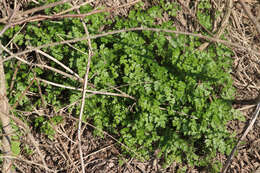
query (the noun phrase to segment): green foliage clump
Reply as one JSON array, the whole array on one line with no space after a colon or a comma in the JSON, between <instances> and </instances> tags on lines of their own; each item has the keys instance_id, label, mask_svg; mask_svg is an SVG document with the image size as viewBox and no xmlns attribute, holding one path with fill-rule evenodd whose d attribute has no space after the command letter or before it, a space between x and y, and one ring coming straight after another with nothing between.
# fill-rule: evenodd
<instances>
[{"instance_id":1,"label":"green foliage clump","mask_svg":"<svg viewBox=\"0 0 260 173\"><path fill-rule=\"evenodd\" d=\"M196 14L199 21L203 26L209 30L213 29L212 28L212 19L211 14L212 6L210 2L208 1L200 1L198 4L198 9L197 14Z\"/></svg>"},{"instance_id":2,"label":"green foliage clump","mask_svg":"<svg viewBox=\"0 0 260 173\"><path fill-rule=\"evenodd\" d=\"M63 120L64 119L60 116L55 116L48 120L46 120L46 118L42 116L40 116L36 118L35 119L33 123L33 126L41 132L46 134L50 139L53 139L55 134L55 132L53 128L53 126L54 126L62 122Z\"/></svg>"},{"instance_id":3,"label":"green foliage clump","mask_svg":"<svg viewBox=\"0 0 260 173\"><path fill-rule=\"evenodd\" d=\"M116 92L115 88L135 98L134 99L104 95L93 95L87 99L84 112L85 119L92 120L97 129L102 129L115 136L131 150L123 150L128 154L137 153L148 160L155 150L160 150L158 157L163 158L168 165L173 161L185 163L189 165L206 167L210 165L217 170L216 165L211 164L217 152L229 154L234 143L233 138L225 127L228 121L238 117L238 113L232 109L231 104L235 90L232 86L232 80L229 73L231 69L231 51L223 45L213 44L203 51L196 50L202 43L197 37L179 35L148 31L144 29L143 31L125 32L118 34L105 36L92 40L92 45L94 52L91 63L90 82L94 84L95 90L102 91ZM132 10L127 18L115 17L114 21L109 20L107 16L101 13L88 16L84 19L90 34L98 34L104 26L110 30L122 29L140 26L175 30L173 21L169 21L158 24L164 12L170 12L171 18L176 15L178 7L162 1L159 6L154 6L146 10L139 8ZM25 35L20 35L14 41L21 45L37 46L70 38L81 37L85 35L84 29L79 19L65 19L57 22L49 21L28 24ZM77 50L73 49L66 45L58 45L53 47L42 49L46 52L61 61L76 72L82 77L84 76L88 57ZM44 99L50 104L59 107L75 102L81 98L81 93L51 86L41 85ZM38 76L50 81L76 87L80 86L79 82L69 79L65 79L59 75L34 67L34 73ZM38 117L35 121L35 127L38 127L49 136L54 136L51 124L42 117ZM83 52L88 52L87 41L82 41L72 45ZM25 77L19 74L16 88L23 90L29 83L22 82ZM28 100L22 104L29 102L40 107L40 99ZM79 114L80 105L70 109L75 115ZM91 10L90 6L80 7L81 12L85 13ZM6 37L12 35L18 28L14 28L6 32ZM49 65L62 70L62 68L49 61ZM33 85L30 90L38 91L37 85ZM7 69L11 63L6 63L7 74L12 72ZM198 18L204 21L202 12ZM202 4L200 8L204 7L208 4ZM29 75L33 76L33 72L29 71ZM7 77L7 81L11 82L11 78Z\"/></svg>"}]
</instances>

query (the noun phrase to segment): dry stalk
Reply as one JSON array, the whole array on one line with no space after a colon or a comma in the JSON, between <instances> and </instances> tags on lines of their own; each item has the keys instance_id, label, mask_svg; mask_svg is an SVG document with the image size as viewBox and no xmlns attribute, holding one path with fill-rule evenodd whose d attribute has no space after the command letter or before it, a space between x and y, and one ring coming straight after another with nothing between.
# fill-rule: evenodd
<instances>
[{"instance_id":1,"label":"dry stalk","mask_svg":"<svg viewBox=\"0 0 260 173\"><path fill-rule=\"evenodd\" d=\"M134 153L134 155L138 157L140 159L142 159L142 161L145 161L144 157L143 157L139 154L136 152L132 150L127 146L121 142L105 131L96 127L88 122L85 122L83 121L81 122L91 127L100 132L109 137L118 143L122 146L124 147L130 152ZM78 121L78 118L77 118L70 116L72 117L68 117L69 119L73 119Z\"/></svg>"},{"instance_id":2,"label":"dry stalk","mask_svg":"<svg viewBox=\"0 0 260 173\"><path fill-rule=\"evenodd\" d=\"M252 14L243 0L238 0L239 2L242 6L242 7L247 15L253 23L255 26L258 32L259 35L260 33L260 25L256 19Z\"/></svg>"},{"instance_id":3,"label":"dry stalk","mask_svg":"<svg viewBox=\"0 0 260 173\"><path fill-rule=\"evenodd\" d=\"M9 173L14 172L16 172L12 170L12 159L4 156L12 155L11 144L11 135L5 135L8 134L12 134L13 132L11 125L10 119L8 115L9 115L10 108L6 94L6 83L5 79L4 66L2 62L1 63L2 57L2 49L0 49L0 118L2 126L2 131L4 135L4 136L2 139L2 150L4 158L3 161L2 168L2 172Z\"/></svg>"},{"instance_id":4,"label":"dry stalk","mask_svg":"<svg viewBox=\"0 0 260 173\"><path fill-rule=\"evenodd\" d=\"M42 92L38 79L37 80L36 77L35 73L34 76L36 80L36 83L38 88L41 99L42 104L45 109L46 107L46 105Z\"/></svg>"},{"instance_id":5,"label":"dry stalk","mask_svg":"<svg viewBox=\"0 0 260 173\"><path fill-rule=\"evenodd\" d=\"M160 32L176 34L180 34L185 35L192 36L204 39L212 42L219 43L223 44L229 47L233 47L238 48L242 50L250 52L255 54L256 55L260 56L260 55L259 51L252 49L248 47L242 46L238 44L234 43L224 40L219 39L212 37L206 36L199 34L192 33L180 31L175 31L167 29L150 28L138 27L136 28L131 28L113 31L96 35L90 36L90 39L94 39L110 35L118 34L120 33L134 31L143 31L143 30L156 32ZM18 53L12 54L1 61L7 61L15 57L16 58L21 61L25 63L23 59L19 58L18 56L34 51L37 49L40 49L58 45L71 43L75 43L81 41L87 40L86 36L82 38L78 38L64 41L47 44L43 45L23 51ZM5 51L5 47L0 44L0 48L3 48Z\"/></svg>"},{"instance_id":6,"label":"dry stalk","mask_svg":"<svg viewBox=\"0 0 260 173\"><path fill-rule=\"evenodd\" d=\"M257 106L253 115L253 119L252 117L251 121L246 129L243 133L243 134L237 142L237 143L230 154L222 170L222 173L226 173L227 170L230 165L235 152L239 145L242 140L244 140L244 139L249 132L252 128L255 122L258 117L260 110L260 101L258 100Z\"/></svg>"},{"instance_id":7,"label":"dry stalk","mask_svg":"<svg viewBox=\"0 0 260 173\"><path fill-rule=\"evenodd\" d=\"M8 155L4 156L0 156L0 158L5 159L20 160L18 161L27 162L25 163L35 165L42 168L46 168L44 165L37 163L34 162L29 160L24 159L20 157L10 156L12 155ZM50 172L55 172L55 173L59 171L50 170L52 169L46 169ZM14 173L13 171L12 173Z\"/></svg>"},{"instance_id":8,"label":"dry stalk","mask_svg":"<svg viewBox=\"0 0 260 173\"><path fill-rule=\"evenodd\" d=\"M34 136L30 133L30 129L26 123L25 123L21 120L12 114L8 114L10 115L5 115L7 116L13 120L16 124L17 125L23 129L25 129L23 130L27 133L28 137L32 143L35 148L41 159L43 164L46 171L50 171L50 170L47 165L45 161L44 156L40 150L38 142L35 140Z\"/></svg>"},{"instance_id":9,"label":"dry stalk","mask_svg":"<svg viewBox=\"0 0 260 173\"><path fill-rule=\"evenodd\" d=\"M13 18L18 18L25 17L30 14L34 13L38 11L44 10L45 9L54 7L58 5L64 4L64 3L72 1L73 0L62 0L57 2L56 2L45 5L31 9L27 10L28 11L13 13L13 16L14 14ZM0 19L0 23L5 23L8 19L8 17L3 17L5 18Z\"/></svg>"},{"instance_id":10,"label":"dry stalk","mask_svg":"<svg viewBox=\"0 0 260 173\"><path fill-rule=\"evenodd\" d=\"M214 36L215 38L219 38L223 33L224 32L226 27L228 23L229 18L231 13L233 4L233 0L227 0L226 3L226 11L224 15L223 19L219 28L217 32ZM203 44L197 49L200 50L201 50L201 51L205 49L209 44L211 43L207 42Z\"/></svg>"},{"instance_id":11,"label":"dry stalk","mask_svg":"<svg viewBox=\"0 0 260 173\"><path fill-rule=\"evenodd\" d=\"M135 100L135 98L129 95L121 94L114 93L101 91L95 91L86 89L85 92L87 92L93 94L105 95L112 96L116 96L120 97L129 98L133 100ZM77 88L69 86L64 86L66 85L59 84L45 80L40 78L35 78L38 80L47 84L53 85L54 86L63 88L68 89L80 91L84 91L83 90L82 88ZM90 97L89 95L87 98Z\"/></svg>"},{"instance_id":12,"label":"dry stalk","mask_svg":"<svg viewBox=\"0 0 260 173\"><path fill-rule=\"evenodd\" d=\"M13 26L26 23L31 22L41 21L51 19L56 19L73 18L82 18L95 14L103 12L109 12L115 10L119 8L121 8L134 4L138 2L140 2L140 0L136 0L130 4L129 3L119 6L108 8L100 10L94 10L88 13L84 14L73 14L57 15L57 14L49 16L47 15L37 15L30 17L24 17L23 19L19 19L11 22L5 26L7 26L7 29L12 26ZM7 19L5 17L4 19L0 19L0 23L5 23ZM2 30L0 33L0 37L2 32L3 34L3 32Z\"/></svg>"},{"instance_id":13,"label":"dry stalk","mask_svg":"<svg viewBox=\"0 0 260 173\"><path fill-rule=\"evenodd\" d=\"M83 79L81 78L76 77L79 75L75 75L77 73L73 73L75 74L73 75L71 75L67 73L57 69L49 66L47 65L41 64L37 64L29 62L24 59L17 56L14 56L16 59L28 65L33 66L40 67L38 68L44 69L48 69L52 71L60 74L73 80L78 80L79 82L83 82ZM0 43L0 48L1 48L12 56L13 55L15 55ZM34 50L37 51L37 49ZM2 60L1 62L3 62Z\"/></svg>"},{"instance_id":14,"label":"dry stalk","mask_svg":"<svg viewBox=\"0 0 260 173\"><path fill-rule=\"evenodd\" d=\"M72 156L71 158L68 152L67 153L68 148L66 147L64 143L61 139L59 135L57 135L57 139L61 145L65 153L65 160L67 160L71 163L69 164L72 164L73 168L77 170L77 172L81 172L79 170L74 163L72 159ZM54 125L52 125L56 132L59 133L60 133ZM70 140L71 142L71 139Z\"/></svg>"},{"instance_id":15,"label":"dry stalk","mask_svg":"<svg viewBox=\"0 0 260 173\"><path fill-rule=\"evenodd\" d=\"M39 148L39 145L30 132L30 130L28 126L22 121L18 118L13 115L9 114L7 114L1 110L0 113L1 117L3 115L9 118L9 122L10 120L10 118L19 126L23 128L26 132L29 138L36 149L36 150L40 156L40 158L41 158L44 165L44 168L47 170L45 171L50 171L50 170L47 166L46 161L45 163L44 157ZM3 169L4 173L6 170L6 173L13 173L16 171L10 170L12 169L8 170ZM5 154L4 153L3 157L8 160L10 158L11 160L11 157L4 157L9 155ZM11 150L9 150L8 154L11 155ZM10 126L10 122L9 125L7 126ZM3 149L4 151L4 148Z\"/></svg>"},{"instance_id":16,"label":"dry stalk","mask_svg":"<svg viewBox=\"0 0 260 173\"><path fill-rule=\"evenodd\" d=\"M58 64L66 70L68 71L77 78L78 78L79 81L83 81L83 79L76 73L68 67L61 62L59 61L55 58L44 52L38 49L35 51L43 55L53 61Z\"/></svg>"},{"instance_id":17,"label":"dry stalk","mask_svg":"<svg viewBox=\"0 0 260 173\"><path fill-rule=\"evenodd\" d=\"M182 2L184 0L178 0L178 3L182 5L181 6L185 7L183 8L186 9L191 17L205 30L209 35L213 36L213 33L207 29L204 25L203 26L197 18L195 14L194 13L196 12L191 11L191 9Z\"/></svg>"},{"instance_id":18,"label":"dry stalk","mask_svg":"<svg viewBox=\"0 0 260 173\"><path fill-rule=\"evenodd\" d=\"M20 27L19 31L17 31L10 41L4 46L6 47L10 46L8 45L11 44L16 37L22 30L25 26L25 24L23 24L21 28Z\"/></svg>"},{"instance_id":19,"label":"dry stalk","mask_svg":"<svg viewBox=\"0 0 260 173\"><path fill-rule=\"evenodd\" d=\"M80 157L82 169L82 172L85 173L85 167L83 155L81 143L81 133L82 119L84 110L86 95L86 90L88 85L88 81L89 73L90 69L91 59L93 55L93 52L91 44L90 36L87 28L85 23L82 21L87 38L88 42L89 53L88 54L88 59L87 64L86 71L84 79L84 83L82 97L80 112L79 118L78 129L78 142Z\"/></svg>"},{"instance_id":20,"label":"dry stalk","mask_svg":"<svg viewBox=\"0 0 260 173\"><path fill-rule=\"evenodd\" d=\"M90 0L85 2L84 2L81 4L72 6L72 8L68 9L57 14L57 15L61 15L69 12L80 8L80 7L88 4L95 1L96 0Z\"/></svg>"},{"instance_id":21,"label":"dry stalk","mask_svg":"<svg viewBox=\"0 0 260 173\"><path fill-rule=\"evenodd\" d=\"M114 144L107 146L103 148L91 153L84 157L85 159L96 154L100 152L102 152L108 149L109 148L111 148Z\"/></svg>"},{"instance_id":22,"label":"dry stalk","mask_svg":"<svg viewBox=\"0 0 260 173\"><path fill-rule=\"evenodd\" d=\"M14 9L13 10L9 9L5 9L8 11L12 11L12 14L8 12L9 14L9 16L5 19L9 21L8 22L0 32L0 38L4 32L12 26L11 23L13 19L14 18L16 13L18 9L17 4L17 0L15 0L14 5Z\"/></svg>"},{"instance_id":23,"label":"dry stalk","mask_svg":"<svg viewBox=\"0 0 260 173\"><path fill-rule=\"evenodd\" d=\"M21 62L20 60L17 64L17 66L14 71L14 73L12 77L9 91L11 93L13 89L15 81L16 76L21 64Z\"/></svg>"}]
</instances>

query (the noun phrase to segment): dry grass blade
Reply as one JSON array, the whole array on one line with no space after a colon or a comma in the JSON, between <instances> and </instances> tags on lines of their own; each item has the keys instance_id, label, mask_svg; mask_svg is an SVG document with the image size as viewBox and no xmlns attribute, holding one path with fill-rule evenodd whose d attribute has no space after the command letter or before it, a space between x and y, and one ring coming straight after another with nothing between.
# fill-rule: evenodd
<instances>
[{"instance_id":1,"label":"dry grass blade","mask_svg":"<svg viewBox=\"0 0 260 173\"><path fill-rule=\"evenodd\" d=\"M119 92L124 95L128 95L126 93L118 89L117 87L109 86L111 88ZM137 100L133 97L132 98L133 100Z\"/></svg>"},{"instance_id":2,"label":"dry grass blade","mask_svg":"<svg viewBox=\"0 0 260 173\"><path fill-rule=\"evenodd\" d=\"M207 29L204 25L202 25L200 21L199 21L194 13L195 12L192 12L188 6L186 6L182 1L184 0L178 0L179 4L185 9L188 11L190 16L204 29L209 35L213 36L213 33Z\"/></svg>"},{"instance_id":3,"label":"dry grass blade","mask_svg":"<svg viewBox=\"0 0 260 173\"><path fill-rule=\"evenodd\" d=\"M60 136L58 135L57 134L57 139L61 145L65 154L66 158L65 156L65 160L68 160L71 165L72 163L73 168L77 170L77 172L80 172L78 168L78 166L77 168L74 162L73 162L72 158L67 151L68 150L67 145L66 147ZM63 133L58 131L56 126L54 124L53 127L57 133ZM70 139L68 140L72 141L70 138L65 135L67 139ZM74 144L74 141L73 142Z\"/></svg>"},{"instance_id":4,"label":"dry grass blade","mask_svg":"<svg viewBox=\"0 0 260 173\"><path fill-rule=\"evenodd\" d=\"M25 27L25 23L24 26L23 24L17 33L16 31L16 33L12 38L6 45L5 47L8 47L10 43L11 44L13 41L17 36L23 29Z\"/></svg>"},{"instance_id":5,"label":"dry grass blade","mask_svg":"<svg viewBox=\"0 0 260 173\"><path fill-rule=\"evenodd\" d=\"M135 98L131 96L123 94L112 93L110 92L99 91L87 90L87 89L84 91L92 94L106 95L111 96L115 96L129 98L133 100L135 100ZM45 80L40 78L35 78L38 80L47 84L53 85L54 86L63 88L68 89L80 91L82 91L84 90L80 88L70 87L72 86L67 86L60 84L59 84ZM88 97L90 97L89 95Z\"/></svg>"},{"instance_id":6,"label":"dry grass blade","mask_svg":"<svg viewBox=\"0 0 260 173\"><path fill-rule=\"evenodd\" d=\"M77 48L71 44L69 43L67 43L68 46L77 51L83 54L88 56L88 53L85 52ZM62 37L58 35L58 37L62 39L64 41L65 41Z\"/></svg>"},{"instance_id":7,"label":"dry grass blade","mask_svg":"<svg viewBox=\"0 0 260 173\"><path fill-rule=\"evenodd\" d=\"M253 117L251 121L241 137L238 141L236 145L233 149L226 162L222 170L222 173L226 173L227 170L230 165L235 152L241 141L244 140L244 139L248 133L252 128L259 114L260 110L260 101L257 105L256 109L253 115Z\"/></svg>"},{"instance_id":8,"label":"dry grass blade","mask_svg":"<svg viewBox=\"0 0 260 173\"><path fill-rule=\"evenodd\" d=\"M105 135L106 135L118 143L122 146L124 147L129 151L135 154L135 156L136 156L143 161L145 161L145 158L141 156L141 155L136 152L132 150L127 146L118 140L108 133L103 130L98 128L91 124L87 122L83 122L85 121L81 122L91 127L104 134ZM77 118L73 117L68 117L75 120L79 120Z\"/></svg>"},{"instance_id":9,"label":"dry grass blade","mask_svg":"<svg viewBox=\"0 0 260 173\"><path fill-rule=\"evenodd\" d=\"M20 12L14 13L14 18L18 18L16 17L21 18L23 16L30 15L28 14L34 13L38 11L44 10L45 9L54 7L58 5L64 4L64 3L72 1L73 0L62 0L57 2L56 2L45 5L31 9L28 10L21 13ZM3 17L5 18L0 19L0 23L5 23L8 19L8 17Z\"/></svg>"},{"instance_id":10,"label":"dry grass blade","mask_svg":"<svg viewBox=\"0 0 260 173\"><path fill-rule=\"evenodd\" d=\"M58 20L56 19L73 18L82 18L95 14L103 12L109 12L119 8L121 8L132 5L136 3L142 1L140 0L136 0L136 1L119 6L103 9L99 10L95 10L85 14L74 14L56 15L50 15L52 16L44 15L37 15L30 17L26 17L23 19L18 20L14 21L6 26L10 27L13 26L26 23L31 22L41 21L50 19L54 20L54 19ZM7 19L2 19L1 21L0 19L0 23L4 23L6 20Z\"/></svg>"},{"instance_id":11,"label":"dry grass blade","mask_svg":"<svg viewBox=\"0 0 260 173\"><path fill-rule=\"evenodd\" d=\"M22 12L23 13L19 15L21 16L25 16L29 14L34 13L38 11L44 10L45 9L52 8L56 6L61 5L68 2L70 2L73 0L60 0L60 1L52 3L38 7Z\"/></svg>"},{"instance_id":12,"label":"dry grass blade","mask_svg":"<svg viewBox=\"0 0 260 173\"><path fill-rule=\"evenodd\" d=\"M47 167L41 164L37 163L36 163L32 161L28 160L22 158L9 155L5 155L7 156L0 156L0 158L5 159L12 159L19 160L23 162L25 162L29 164L35 165L39 167L47 169L45 168ZM59 171L50 170L52 169L48 169L45 171L51 172L55 172L55 173Z\"/></svg>"},{"instance_id":13,"label":"dry grass blade","mask_svg":"<svg viewBox=\"0 0 260 173\"><path fill-rule=\"evenodd\" d=\"M76 73L68 67L53 57L46 53L38 49L35 51L43 55L53 61L58 64L66 70L68 71L81 81L83 81L83 79Z\"/></svg>"},{"instance_id":14,"label":"dry grass blade","mask_svg":"<svg viewBox=\"0 0 260 173\"><path fill-rule=\"evenodd\" d=\"M21 64L21 62L20 60L17 64L17 66L14 71L14 74L13 74L10 86L9 93L10 91L10 94L13 89L15 81L16 76Z\"/></svg>"},{"instance_id":15,"label":"dry grass blade","mask_svg":"<svg viewBox=\"0 0 260 173\"><path fill-rule=\"evenodd\" d=\"M102 151L107 150L107 149L112 147L114 145L110 145L108 146L103 148L92 153L91 153L84 157L85 158L89 157L98 153Z\"/></svg>"},{"instance_id":16,"label":"dry grass blade","mask_svg":"<svg viewBox=\"0 0 260 173\"><path fill-rule=\"evenodd\" d=\"M5 25L5 26L0 32L0 38L4 33L5 31L11 27L11 26L12 25L9 24Z\"/></svg>"},{"instance_id":17,"label":"dry grass blade","mask_svg":"<svg viewBox=\"0 0 260 173\"><path fill-rule=\"evenodd\" d=\"M72 6L72 8L68 9L57 14L57 15L61 15L69 12L80 8L80 7L88 4L95 1L96 0L90 0L85 2L84 2L81 4Z\"/></svg>"},{"instance_id":18,"label":"dry grass blade","mask_svg":"<svg viewBox=\"0 0 260 173\"><path fill-rule=\"evenodd\" d=\"M14 7L13 11L12 9L6 9L7 12L5 13L9 14L6 18L7 22L8 21L6 25L4 27L0 32L0 38L4 32L13 25L11 24L13 19L15 16L17 12L18 8L17 4L17 0L15 0L14 3ZM0 20L1 22L1 18ZM10 12L11 11L13 12Z\"/></svg>"},{"instance_id":19,"label":"dry grass blade","mask_svg":"<svg viewBox=\"0 0 260 173\"><path fill-rule=\"evenodd\" d=\"M79 82L83 82L83 79L79 77L76 77L79 75L75 75L77 73L74 73L74 75L72 75L69 74L55 68L51 67L47 65L41 64L37 64L29 62L24 59L17 56L13 56L18 60L19 60L19 61L31 66L35 66L40 68L43 69L48 69L59 74L60 74L73 80L79 80ZM15 55L0 43L0 48L1 48L12 56L13 55ZM34 50L37 51L37 49Z\"/></svg>"},{"instance_id":20,"label":"dry grass blade","mask_svg":"<svg viewBox=\"0 0 260 173\"><path fill-rule=\"evenodd\" d=\"M259 34L260 34L260 26L258 22L254 16L252 14L243 0L238 0L239 2L242 6L245 12L248 16L255 26Z\"/></svg>"}]
</instances>

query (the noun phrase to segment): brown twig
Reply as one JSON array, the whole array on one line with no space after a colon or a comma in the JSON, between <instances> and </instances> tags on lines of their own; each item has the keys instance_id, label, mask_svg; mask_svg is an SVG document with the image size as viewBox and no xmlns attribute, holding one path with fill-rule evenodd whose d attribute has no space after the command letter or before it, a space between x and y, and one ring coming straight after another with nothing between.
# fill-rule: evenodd
<instances>
[{"instance_id":1,"label":"brown twig","mask_svg":"<svg viewBox=\"0 0 260 173\"><path fill-rule=\"evenodd\" d=\"M119 8L122 8L126 6L127 6L131 5L129 4L130 3L119 6L109 8L98 10L94 10L88 13L82 14L74 14L56 15L50 15L52 16L44 15L36 15L31 17L27 17L23 19L14 21L11 22L13 23L8 24L8 28L9 27L21 24L30 22L41 21L51 19L51 20L56 19L73 18L82 18L95 14L103 12L109 12L115 10ZM139 2L141 0L137 0L131 3L132 4ZM3 22L7 19L2 19L1 21L0 19L0 23L5 23Z\"/></svg>"},{"instance_id":2,"label":"brown twig","mask_svg":"<svg viewBox=\"0 0 260 173\"><path fill-rule=\"evenodd\" d=\"M9 92L10 94L12 92L14 85L16 76L21 64L21 61L18 61L17 65L14 71L11 81Z\"/></svg>"},{"instance_id":3,"label":"brown twig","mask_svg":"<svg viewBox=\"0 0 260 173\"><path fill-rule=\"evenodd\" d=\"M41 64L37 64L29 62L24 59L19 57L20 56L14 56L16 59L28 65L33 66L40 67L38 68L44 69L48 69L52 71L60 74L73 80L79 80L79 82L83 82L83 79L81 78L76 77L78 76L68 74L68 73L62 71L55 68L51 67L47 65ZM0 43L0 48L1 48L12 56L15 55ZM36 52L39 49L35 49Z\"/></svg>"},{"instance_id":4,"label":"brown twig","mask_svg":"<svg viewBox=\"0 0 260 173\"><path fill-rule=\"evenodd\" d=\"M38 11L44 10L45 9L54 7L58 5L64 4L64 3L72 1L73 0L62 0L57 2L56 2L45 5L31 9L28 10L21 13L17 12L18 13L14 13L14 17L12 18L19 17L17 18L25 17L30 14L34 13ZM0 23L3 23L9 18L5 17L1 19L0 18Z\"/></svg>"},{"instance_id":5,"label":"brown twig","mask_svg":"<svg viewBox=\"0 0 260 173\"><path fill-rule=\"evenodd\" d=\"M17 125L24 129L24 130L27 134L30 140L36 149L36 150L38 153L44 165L44 167L46 170L47 171L51 171L47 166L46 161L45 163L44 157L42 153L39 148L39 144L38 143L30 132L30 128L21 120L12 114L7 114L0 109L0 115L4 115L10 119L11 118L16 124Z\"/></svg>"},{"instance_id":6,"label":"brown twig","mask_svg":"<svg viewBox=\"0 0 260 173\"><path fill-rule=\"evenodd\" d=\"M73 0L61 0L59 1L45 5L31 9L25 11L20 14L20 16L26 16L26 15L34 13L45 9L52 8L56 6L61 5L68 2L70 2Z\"/></svg>"},{"instance_id":7,"label":"brown twig","mask_svg":"<svg viewBox=\"0 0 260 173\"><path fill-rule=\"evenodd\" d=\"M12 42L16 37L22 30L25 26L25 25L24 23L21 27L15 34L12 38L5 46L6 47L10 46L8 45L12 43Z\"/></svg>"},{"instance_id":8,"label":"brown twig","mask_svg":"<svg viewBox=\"0 0 260 173\"><path fill-rule=\"evenodd\" d=\"M18 9L16 4L17 4L16 0L15 0L14 5L14 10L13 8L12 13L13 14L9 13L7 18L6 18L8 21L6 25L4 27L0 32L0 38L4 32L13 25L11 23L13 19L14 18L16 13ZM7 11L11 10L12 9L7 9Z\"/></svg>"},{"instance_id":9,"label":"brown twig","mask_svg":"<svg viewBox=\"0 0 260 173\"><path fill-rule=\"evenodd\" d=\"M260 33L260 26L258 22L254 16L252 14L243 0L238 0L239 2L242 6L242 7L247 15L253 23L255 26L258 32L259 35Z\"/></svg>"},{"instance_id":10,"label":"brown twig","mask_svg":"<svg viewBox=\"0 0 260 173\"><path fill-rule=\"evenodd\" d=\"M228 22L232 9L233 4L233 0L227 0L226 3L226 11L224 15L223 19L219 28L217 32L214 36L215 38L219 38L225 30L226 26L227 26ZM205 49L210 43L208 42L206 42L202 44L198 49L198 50L202 50L201 51Z\"/></svg>"},{"instance_id":11,"label":"brown twig","mask_svg":"<svg viewBox=\"0 0 260 173\"><path fill-rule=\"evenodd\" d=\"M235 146L229 156L222 170L222 173L225 173L227 170L229 166L230 165L235 152L241 141L243 141L246 136L252 128L255 122L258 117L260 110L260 102L259 100L257 106L253 115L253 117L251 121L241 137L237 142Z\"/></svg>"},{"instance_id":12,"label":"brown twig","mask_svg":"<svg viewBox=\"0 0 260 173\"><path fill-rule=\"evenodd\" d=\"M86 35L87 38L89 51L88 55L88 59L87 64L86 71L84 79L84 83L82 97L80 112L79 118L78 129L78 142L80 157L82 169L82 172L85 173L85 167L83 155L81 143L81 133L82 119L84 110L86 95L86 90L88 85L88 81L89 73L90 69L91 59L93 55L93 51L91 43L90 37L86 24L82 21L81 21L83 25ZM78 12L79 14L79 9Z\"/></svg>"},{"instance_id":13,"label":"brown twig","mask_svg":"<svg viewBox=\"0 0 260 173\"><path fill-rule=\"evenodd\" d=\"M202 25L200 21L199 21L194 13L194 12L191 11L189 7L188 7L184 4L183 3L181 0L178 0L178 3L182 5L181 6L185 7L183 8L186 9L191 17L205 30L209 35L213 36L213 33L207 29L204 25Z\"/></svg>"},{"instance_id":14,"label":"brown twig","mask_svg":"<svg viewBox=\"0 0 260 173\"><path fill-rule=\"evenodd\" d=\"M42 92L38 79L37 80L36 75L34 72L34 78L36 79L36 83L38 88L41 99L43 107L46 108L46 105Z\"/></svg>"},{"instance_id":15,"label":"brown twig","mask_svg":"<svg viewBox=\"0 0 260 173\"><path fill-rule=\"evenodd\" d=\"M28 160L18 157L16 157L11 155L7 155L5 156L0 156L0 158L5 159L13 159L25 162L29 164L35 165L39 167L46 168L44 165L36 163L32 161ZM52 170L48 168L47 171L51 172L55 172L56 173L57 171Z\"/></svg>"},{"instance_id":16,"label":"brown twig","mask_svg":"<svg viewBox=\"0 0 260 173\"><path fill-rule=\"evenodd\" d=\"M223 44L230 47L234 47L253 53L256 55L260 56L260 55L259 51L252 49L248 47L241 46L241 45L224 40L219 39L199 34L192 33L180 31L175 31L167 29L151 28L138 27L136 28L131 28L113 31L96 35L90 36L90 39L94 39L110 35L118 34L123 32L138 31L145 31L162 32L176 34L180 34L192 36L204 39L210 41ZM18 56L34 51L37 49L47 48L48 47L55 46L63 44L71 43L75 43L81 41L87 40L86 36L82 38L78 38L64 41L47 44L43 45L20 52L15 54L11 54L11 56L7 57L1 61L7 61L15 57L18 59L19 58ZM0 48L2 48L3 47L0 43Z\"/></svg>"},{"instance_id":17,"label":"brown twig","mask_svg":"<svg viewBox=\"0 0 260 173\"><path fill-rule=\"evenodd\" d=\"M75 5L71 8L64 11L58 13L57 15L61 15L66 13L80 8L80 7L90 3L96 0L90 0L88 1L81 3L83 4Z\"/></svg>"},{"instance_id":18,"label":"brown twig","mask_svg":"<svg viewBox=\"0 0 260 173\"><path fill-rule=\"evenodd\" d=\"M104 131L103 130L96 127L90 123L89 122L85 122L83 121L82 123L86 124L91 127L109 137L120 144L120 145L124 147L128 150L132 152L138 157L140 157L138 158L143 160L141 161L145 161L145 159L139 154L132 150L127 146L118 140L108 133ZM67 118L77 120L78 122L78 118L76 118L72 116L71 117L67 117Z\"/></svg>"},{"instance_id":19,"label":"brown twig","mask_svg":"<svg viewBox=\"0 0 260 173\"><path fill-rule=\"evenodd\" d=\"M67 151L68 149L64 144L64 143L59 135L57 135L57 140L59 141L59 145L60 143L62 147L64 152L65 152L66 158L65 156L65 160L69 160L70 164L72 164L73 168L75 168L79 173L80 171L79 170L75 165L72 159ZM58 133L60 133L57 129L55 125L52 124L53 129Z\"/></svg>"}]
</instances>

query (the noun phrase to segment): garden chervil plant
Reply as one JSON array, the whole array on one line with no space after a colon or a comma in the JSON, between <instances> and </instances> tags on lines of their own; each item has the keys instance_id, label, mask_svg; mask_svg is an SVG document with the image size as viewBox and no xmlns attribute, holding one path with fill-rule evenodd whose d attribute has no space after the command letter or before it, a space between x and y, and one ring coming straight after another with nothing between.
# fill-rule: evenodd
<instances>
[{"instance_id":1,"label":"garden chervil plant","mask_svg":"<svg viewBox=\"0 0 260 173\"><path fill-rule=\"evenodd\" d=\"M118 34L101 37L92 40L92 45L94 52L91 63L90 82L94 84L96 90L111 91L116 87L135 99L103 95L93 95L87 99L84 112L85 120L92 120L96 127L118 137L119 141L125 144L131 151L123 147L123 152L132 155L133 151L147 159L154 154L155 150L160 151L157 157L162 158L167 165L175 161L185 163L192 166L207 167L216 171L220 168L218 163L212 164L217 152L229 154L234 143L234 138L226 129L227 122L235 118L241 118L240 114L231 108L231 101L235 91L232 85L232 80L230 75L231 65L231 51L223 45L213 44L203 51L196 50L202 43L197 37L179 35L148 31L144 29L143 31L123 32ZM178 7L161 1L158 6L154 6L146 10L136 7L129 14L127 18L115 17L113 21L108 19L106 14L100 13L88 16L84 19L91 34L97 34L102 26L111 30L123 29L140 26L175 30L173 21L162 22L160 26L156 24L164 11L171 11L171 17L175 17ZM47 43L60 41L64 39L84 36L84 29L79 19L65 19L57 22L45 21L39 24L33 23L28 24L25 30L25 36L20 36L14 40L20 45L38 46ZM87 55L80 52L87 52L86 41L74 43L75 50L66 45L60 45L43 49L48 53L74 70L83 78L87 62ZM41 84L45 100L56 107L61 107L81 99L81 94L78 92L43 84ZM68 79L64 79L61 75L42 70L36 67L33 71L37 76L54 82L77 87L81 85L79 82ZM40 106L40 99L29 99L27 96L25 101L20 104L26 104L26 109L30 110L30 104ZM17 89L27 86L23 74L18 75ZM4 40L8 41L19 28L15 28L5 33ZM42 118L38 119L36 126L44 132L43 124L49 124ZM76 106L68 109L78 117L80 106ZM91 6L83 6L79 10L84 13L91 11ZM48 65L62 70L61 67L52 62L48 62ZM7 75L11 72L11 63L6 63ZM38 91L38 87L33 85L30 90ZM46 125L47 131L52 132L51 127ZM8 82L11 83L11 78L7 77ZM34 76L30 70L29 75ZM25 66L25 70L31 68ZM96 134L102 134L98 130ZM51 9L46 12L51 13ZM201 13L199 19L203 17Z\"/></svg>"}]
</instances>

